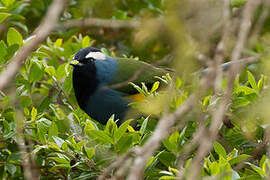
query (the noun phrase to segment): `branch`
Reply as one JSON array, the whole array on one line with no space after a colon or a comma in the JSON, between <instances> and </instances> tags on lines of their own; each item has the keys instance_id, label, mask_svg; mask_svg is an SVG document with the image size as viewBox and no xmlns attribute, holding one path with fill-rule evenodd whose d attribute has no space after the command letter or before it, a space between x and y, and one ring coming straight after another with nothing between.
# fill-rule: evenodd
<instances>
[{"instance_id":1,"label":"branch","mask_svg":"<svg viewBox=\"0 0 270 180\"><path fill-rule=\"evenodd\" d=\"M262 55L263 54L258 54L258 55L245 58L240 59L235 61L230 61L219 66L218 68L221 68L223 72L227 71L231 68L230 67L237 65L238 66L243 66L251 64L257 62ZM207 68L203 70L195 73L195 75L200 74L204 75L210 71L210 68Z\"/></svg>"},{"instance_id":2,"label":"branch","mask_svg":"<svg viewBox=\"0 0 270 180\"><path fill-rule=\"evenodd\" d=\"M173 125L173 124L190 110L195 103L197 99L196 95L192 95L173 113L168 115L164 115L159 121L157 126L153 134L145 144L137 149L138 155L135 159L130 171L129 175L127 179L130 180L142 179L143 172L146 164L148 160L156 149L160 146L160 142L166 137L170 134L169 133L168 129L170 129Z\"/></svg>"},{"instance_id":3,"label":"branch","mask_svg":"<svg viewBox=\"0 0 270 180\"><path fill-rule=\"evenodd\" d=\"M222 91L221 90L221 85L223 74L224 68L219 66L224 62L224 55L227 48L228 40L231 34L231 26L232 22L231 21L230 2L229 0L224 0L223 9L223 34L220 41L217 46L214 58L214 67L216 70L215 75L216 75L214 87L216 92Z\"/></svg>"},{"instance_id":4,"label":"branch","mask_svg":"<svg viewBox=\"0 0 270 180\"><path fill-rule=\"evenodd\" d=\"M136 20L114 20L110 19L92 18L85 18L87 19L70 20L65 22L58 25L57 25L55 29L68 29L76 27L90 27L94 26L95 27L112 28L117 29L124 28L128 28L133 29L137 28L141 25L140 21Z\"/></svg>"},{"instance_id":5,"label":"branch","mask_svg":"<svg viewBox=\"0 0 270 180\"><path fill-rule=\"evenodd\" d=\"M106 175L107 177L111 172L113 170L116 168L121 167L119 166L123 165L124 162L127 161L130 156L130 155L134 153L134 149L130 149L128 152L123 155L119 157L117 157L119 158L108 166L98 178L98 180L102 180L106 179Z\"/></svg>"},{"instance_id":6,"label":"branch","mask_svg":"<svg viewBox=\"0 0 270 180\"><path fill-rule=\"evenodd\" d=\"M13 78L19 70L22 64L27 58L31 53L33 51L38 47L40 43L42 43L54 28L56 23L57 23L58 18L63 10L65 5L65 0L54 0L51 5L47 13L42 22L32 35L33 39L29 42L22 46L21 48L16 54L10 61L10 62L6 68L6 70L1 73L0 76L0 90L2 90Z\"/></svg>"},{"instance_id":7,"label":"branch","mask_svg":"<svg viewBox=\"0 0 270 180\"><path fill-rule=\"evenodd\" d=\"M262 2L262 6L263 10L260 17L259 18L254 28L252 33L251 34L250 38L249 47L253 46L254 44L258 39L263 27L265 21L269 14L270 1L269 0L265 0Z\"/></svg>"},{"instance_id":8,"label":"branch","mask_svg":"<svg viewBox=\"0 0 270 180\"><path fill-rule=\"evenodd\" d=\"M208 154L212 147L212 144L215 140L217 136L219 128L223 121L224 115L227 110L231 95L235 78L237 74L241 69L241 64L236 64L230 67L228 75L229 75L228 79L228 83L226 91L221 101L219 106L212 116L212 121L208 132L205 128L206 135L201 137L199 147L191 165L190 169L192 169L192 173L190 173L189 179L198 179L199 174L201 169L201 162L206 155ZM232 58L231 56L232 62L237 61L240 57L246 41L251 25L253 13L257 7L260 1L249 0L246 4L244 8L243 15L243 20L241 24L238 32L238 36L235 47L232 53Z\"/></svg>"}]
</instances>

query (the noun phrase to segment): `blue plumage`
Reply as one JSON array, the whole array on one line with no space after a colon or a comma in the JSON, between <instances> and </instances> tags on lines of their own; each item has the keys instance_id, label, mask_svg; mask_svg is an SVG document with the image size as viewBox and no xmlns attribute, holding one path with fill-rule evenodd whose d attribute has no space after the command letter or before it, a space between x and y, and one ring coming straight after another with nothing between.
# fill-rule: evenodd
<instances>
[{"instance_id":1,"label":"blue plumage","mask_svg":"<svg viewBox=\"0 0 270 180\"><path fill-rule=\"evenodd\" d=\"M109 118L114 114L116 119L120 119L119 124L123 121L129 107L128 104L133 100L138 100L135 97L138 92L133 88L126 85L122 87L118 87L115 89L110 88L110 85L129 81L139 69L145 69L131 82L138 84L144 81L147 87L151 88L153 83L156 81L155 76L162 76L169 72L161 68L157 68L144 62L130 59L117 58L117 59L107 56L100 51L98 48L88 47L80 50L75 54L74 59L75 63L71 63L74 67L72 76L74 89L76 98L81 109L82 109L91 117L105 125ZM131 114L134 118L136 115Z\"/></svg>"},{"instance_id":2,"label":"blue plumage","mask_svg":"<svg viewBox=\"0 0 270 180\"><path fill-rule=\"evenodd\" d=\"M128 110L128 100L123 98L125 94L115 90L111 89L108 88L108 83L111 81L115 74L117 70L117 63L116 59L106 56L106 60L100 60L94 61L94 64L96 68L96 77L99 83L99 84L96 90L90 97L86 108L86 112L93 118L97 120L103 124L105 124L112 114L116 115L115 116L115 119L123 119L126 111Z\"/></svg>"},{"instance_id":3,"label":"blue plumage","mask_svg":"<svg viewBox=\"0 0 270 180\"><path fill-rule=\"evenodd\" d=\"M95 66L97 70L96 73L96 77L99 82L105 85L107 85L112 79L117 71L118 65L116 59L115 59L111 57L106 56L106 58L107 59L103 60L94 61Z\"/></svg>"},{"instance_id":4,"label":"blue plumage","mask_svg":"<svg viewBox=\"0 0 270 180\"><path fill-rule=\"evenodd\" d=\"M108 89L108 84L113 78L118 69L118 65L116 59L104 55L96 48L89 47L80 50L74 57L78 62L72 65L74 66L73 75L73 85L76 97L80 108L84 110L89 116L105 125L109 118L114 114L116 119L123 119L128 109L128 105L129 101L123 97L125 94L113 89Z\"/></svg>"},{"instance_id":5,"label":"blue plumage","mask_svg":"<svg viewBox=\"0 0 270 180\"><path fill-rule=\"evenodd\" d=\"M104 85L100 85L90 98L89 98L86 110L87 114L88 114L93 118L99 121L100 123L105 124L113 113L115 115L115 119L120 119L121 121L124 117L128 109L128 103L129 103L127 99L123 98L123 93L119 92L118 91L106 88L104 89Z\"/></svg>"}]
</instances>

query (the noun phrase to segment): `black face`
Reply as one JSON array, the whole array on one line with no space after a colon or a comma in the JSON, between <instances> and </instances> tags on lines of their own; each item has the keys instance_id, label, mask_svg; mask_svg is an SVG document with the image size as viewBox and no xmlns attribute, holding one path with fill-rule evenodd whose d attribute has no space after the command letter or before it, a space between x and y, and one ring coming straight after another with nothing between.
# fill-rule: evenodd
<instances>
[{"instance_id":1,"label":"black face","mask_svg":"<svg viewBox=\"0 0 270 180\"><path fill-rule=\"evenodd\" d=\"M74 59L75 60L79 61L79 63L75 64L71 64L74 68L72 76L73 82L73 86L75 93L76 98L81 109L86 110L88 100L92 93L94 93L98 85L98 82L96 78L96 74L95 59L91 57L87 57L87 55L91 52L100 52L100 50L96 48L91 47L87 47L80 50L75 54Z\"/></svg>"}]
</instances>

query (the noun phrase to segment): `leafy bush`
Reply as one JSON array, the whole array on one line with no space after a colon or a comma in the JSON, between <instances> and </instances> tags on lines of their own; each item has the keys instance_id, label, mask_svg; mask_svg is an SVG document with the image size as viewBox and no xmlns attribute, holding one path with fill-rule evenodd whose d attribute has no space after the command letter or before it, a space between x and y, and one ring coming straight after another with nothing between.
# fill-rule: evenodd
<instances>
[{"instance_id":1,"label":"leafy bush","mask_svg":"<svg viewBox=\"0 0 270 180\"><path fill-rule=\"evenodd\" d=\"M197 49L211 56L213 52L213 47L221 36L214 33L211 37L206 37L208 43L205 43L205 37L188 30L189 28L198 31L196 22L191 21L191 26L186 16L196 12L184 2L179 4L183 10L183 14L174 14L177 2L130 0L114 1L79 1L71 0L60 18L60 23L89 16L113 20L147 21L135 31L124 29L114 29L98 27L87 28L83 27L57 29L35 50L26 59L13 81L0 94L0 179L21 179L28 178L26 174L27 168L40 179L95 179L103 173L116 160L127 155L134 158L137 154L132 151L138 147L142 147L153 134L158 121L164 114L173 112L181 106L198 87L199 78L194 74L190 76L191 72L200 66L194 62ZM261 41L256 42L254 46L247 48L243 54L248 55L261 54L262 63L252 64L242 71L234 81L234 86L227 112L213 144L213 148L200 163L200 178L213 177L219 179L265 179L269 176L270 160L268 154L268 88L267 74L269 54L269 27L266 22L262 26L263 31L259 34ZM174 49L175 53L175 60L173 65L167 62L164 64L175 69L176 78L169 75L158 77L150 90L143 84L129 84L145 97L145 101L131 104L132 108L137 108L150 114L138 120L138 127L132 127L132 120L128 120L118 127L113 115L104 126L88 116L78 107L74 94L72 84L72 67L68 64L79 49L90 46L102 47L102 51L111 56L129 57L142 60L147 58L150 63L163 58ZM218 93L211 89L200 96L194 108L182 119L175 124L172 129L168 129L170 135L161 141L160 146L147 161L144 173L144 179L175 179L179 176L192 173L191 165L198 152L198 143L202 138L196 136L201 127L209 127L212 120L212 114L220 104L228 83L228 79L223 78ZM20 48L35 38L30 36L41 21L52 1L32 0L34 1L0 0L0 64L1 72L5 71L7 66ZM245 6L246 1L231 1L230 9L239 11ZM261 6L254 14L258 19L263 10ZM109 172L108 179L117 173L116 169ZM180 15L181 23L175 20Z\"/></svg>"}]
</instances>

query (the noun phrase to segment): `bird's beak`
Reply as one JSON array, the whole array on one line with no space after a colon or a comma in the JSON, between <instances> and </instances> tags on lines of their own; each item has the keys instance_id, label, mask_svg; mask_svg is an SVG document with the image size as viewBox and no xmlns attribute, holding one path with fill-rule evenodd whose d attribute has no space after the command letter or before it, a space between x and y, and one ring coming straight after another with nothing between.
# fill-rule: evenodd
<instances>
[{"instance_id":1,"label":"bird's beak","mask_svg":"<svg viewBox=\"0 0 270 180\"><path fill-rule=\"evenodd\" d=\"M71 65L74 67L78 66L77 67L84 65L83 64L79 62L80 61L74 59L74 60L71 61L70 64Z\"/></svg>"}]
</instances>

